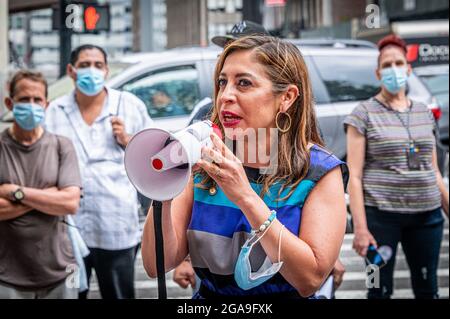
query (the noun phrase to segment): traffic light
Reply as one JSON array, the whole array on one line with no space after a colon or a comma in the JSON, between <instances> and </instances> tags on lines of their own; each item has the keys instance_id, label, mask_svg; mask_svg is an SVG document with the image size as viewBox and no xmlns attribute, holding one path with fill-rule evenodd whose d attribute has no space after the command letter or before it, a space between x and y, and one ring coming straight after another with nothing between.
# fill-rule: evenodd
<instances>
[{"instance_id":1,"label":"traffic light","mask_svg":"<svg viewBox=\"0 0 450 319\"><path fill-rule=\"evenodd\" d=\"M62 27L67 29L74 33L97 33L100 31L110 31L110 14L109 5L103 5L84 3L76 3L72 2L65 5L64 16L64 21L61 21L62 17L58 8L53 8L53 29L58 30Z\"/></svg>"}]
</instances>

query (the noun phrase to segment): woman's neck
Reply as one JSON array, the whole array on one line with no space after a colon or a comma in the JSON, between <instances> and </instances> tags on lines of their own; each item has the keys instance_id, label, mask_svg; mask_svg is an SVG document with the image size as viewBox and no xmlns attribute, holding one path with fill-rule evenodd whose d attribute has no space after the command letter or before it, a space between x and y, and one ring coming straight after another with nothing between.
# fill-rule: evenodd
<instances>
[{"instance_id":1,"label":"woman's neck","mask_svg":"<svg viewBox=\"0 0 450 319\"><path fill-rule=\"evenodd\" d=\"M236 156L242 163L246 167L272 170L277 168L278 162L278 153L279 149L278 130L274 128L266 131L266 138L247 139L241 138L235 141L236 147ZM307 148L308 152L314 145L313 143L309 142ZM253 140L257 141L255 144Z\"/></svg>"},{"instance_id":2,"label":"woman's neck","mask_svg":"<svg viewBox=\"0 0 450 319\"><path fill-rule=\"evenodd\" d=\"M278 131L276 128L266 129L266 133L262 137L257 130L256 132L256 136L249 137L249 135L244 135L248 138L241 138L235 141L236 145L236 155L244 166L254 168L262 168L271 167L278 158Z\"/></svg>"},{"instance_id":3,"label":"woman's neck","mask_svg":"<svg viewBox=\"0 0 450 319\"><path fill-rule=\"evenodd\" d=\"M380 93L377 96L378 99L391 108L397 111L401 112L407 110L410 106L410 102L406 95L404 90L402 90L398 93L396 94L392 94L386 90L382 89Z\"/></svg>"},{"instance_id":4,"label":"woman's neck","mask_svg":"<svg viewBox=\"0 0 450 319\"><path fill-rule=\"evenodd\" d=\"M44 132L44 129L40 126L30 131L26 131L22 129L15 123L13 123L13 125L9 130L10 134L14 140L23 145L28 146L32 145L33 144L39 140L42 136Z\"/></svg>"}]
</instances>

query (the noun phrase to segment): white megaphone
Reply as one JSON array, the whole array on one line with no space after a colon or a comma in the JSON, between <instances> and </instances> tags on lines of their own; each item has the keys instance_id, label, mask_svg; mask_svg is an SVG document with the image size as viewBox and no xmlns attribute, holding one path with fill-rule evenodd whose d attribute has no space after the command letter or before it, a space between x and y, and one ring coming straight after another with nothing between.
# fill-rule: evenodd
<instances>
[{"instance_id":1,"label":"white megaphone","mask_svg":"<svg viewBox=\"0 0 450 319\"><path fill-rule=\"evenodd\" d=\"M165 130L157 128L151 128L143 130L134 135L128 144L125 151L125 169L129 179L136 189L145 196L151 199L159 201L163 201L172 199L182 192L189 180L192 168L198 161L201 157L201 147L213 145L210 136L213 131L221 137L221 132L219 128L210 121L200 121L176 133L171 133Z\"/></svg>"}]
</instances>

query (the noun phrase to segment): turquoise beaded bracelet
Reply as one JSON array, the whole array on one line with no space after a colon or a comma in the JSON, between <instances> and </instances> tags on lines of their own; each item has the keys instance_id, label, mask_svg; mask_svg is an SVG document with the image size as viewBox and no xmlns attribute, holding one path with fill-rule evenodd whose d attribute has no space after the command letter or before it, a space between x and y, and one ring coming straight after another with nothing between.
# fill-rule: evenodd
<instances>
[{"instance_id":1,"label":"turquoise beaded bracelet","mask_svg":"<svg viewBox=\"0 0 450 319\"><path fill-rule=\"evenodd\" d=\"M265 231L271 223L275 220L277 213L276 211L272 210L271 213L266 221L256 230L252 230L255 234L259 234Z\"/></svg>"}]
</instances>

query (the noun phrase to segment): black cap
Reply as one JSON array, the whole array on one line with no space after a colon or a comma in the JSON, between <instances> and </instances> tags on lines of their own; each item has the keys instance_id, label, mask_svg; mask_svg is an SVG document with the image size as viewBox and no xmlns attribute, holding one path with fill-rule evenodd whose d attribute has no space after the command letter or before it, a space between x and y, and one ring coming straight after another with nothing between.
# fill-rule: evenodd
<instances>
[{"instance_id":1,"label":"black cap","mask_svg":"<svg viewBox=\"0 0 450 319\"><path fill-rule=\"evenodd\" d=\"M261 35L270 36L270 34L262 25L246 20L245 20L236 24L232 27L231 31L224 36L216 36L212 38L212 42L217 45L221 47L225 47L228 42L238 39L238 38L250 35Z\"/></svg>"}]
</instances>

